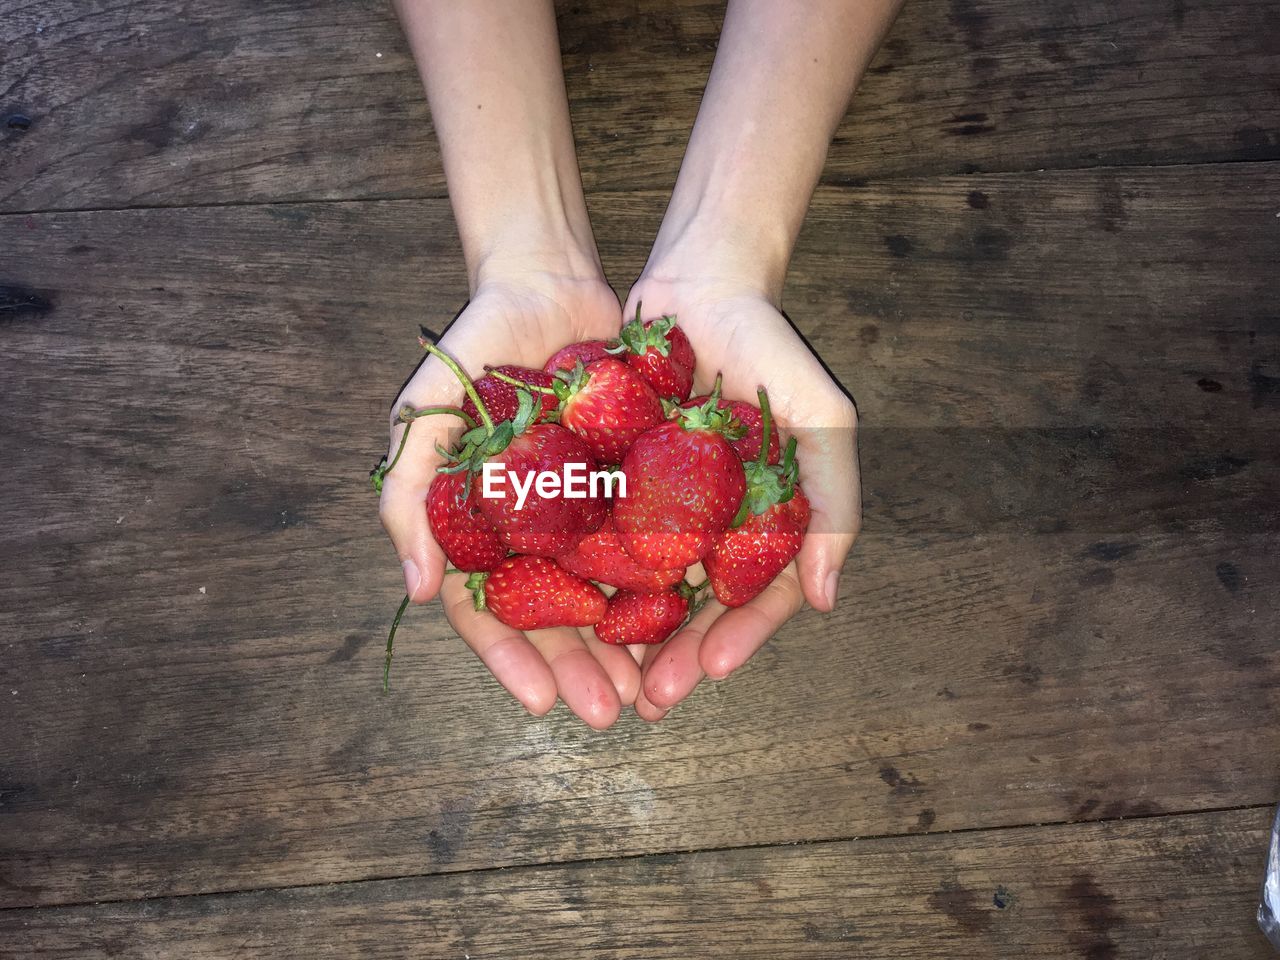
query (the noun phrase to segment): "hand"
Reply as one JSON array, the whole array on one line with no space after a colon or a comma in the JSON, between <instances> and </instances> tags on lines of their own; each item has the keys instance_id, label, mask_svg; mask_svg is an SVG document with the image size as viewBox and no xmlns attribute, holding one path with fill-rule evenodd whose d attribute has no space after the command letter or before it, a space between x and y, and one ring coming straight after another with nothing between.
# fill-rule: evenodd
<instances>
[{"instance_id":1,"label":"hand","mask_svg":"<svg viewBox=\"0 0 1280 960\"><path fill-rule=\"evenodd\" d=\"M712 598L685 627L665 643L646 649L642 664L644 680L634 708L645 720L656 721L697 687L704 675L721 680L746 662L806 600L816 609L830 612L836 603L839 572L860 527L861 503L856 448L856 410L762 288L728 279L672 280L665 270L663 278L643 277L632 290L623 315L633 316L640 301L645 318L672 313L692 342L698 360L694 394L707 394L718 371L723 374L723 396L755 403L757 387L764 386L784 437L789 432L797 438L802 484L812 506L812 520L800 554L762 594L740 608L728 609Z\"/></svg>"},{"instance_id":2,"label":"hand","mask_svg":"<svg viewBox=\"0 0 1280 960\"><path fill-rule=\"evenodd\" d=\"M633 703L640 683L639 667L626 648L603 644L588 630L561 628L522 633L500 623L491 613L475 611L463 575L444 573L446 559L431 535L425 508L426 493L441 460L434 443L446 446L459 434L460 422L445 414L415 420L399 462L385 477L379 514L402 562L410 600L421 605L439 594L449 622L497 679L533 715L543 715L555 705L557 694L580 719L600 730L616 721L622 705ZM513 270L514 278L480 282L470 302L438 344L473 377L482 375L484 365L517 364L540 368L550 354L570 341L616 336L621 316L616 297L602 278L579 279ZM464 391L454 376L440 361L428 357L408 383L393 407L389 458L394 456L406 425L397 418L401 406L459 405Z\"/></svg>"}]
</instances>

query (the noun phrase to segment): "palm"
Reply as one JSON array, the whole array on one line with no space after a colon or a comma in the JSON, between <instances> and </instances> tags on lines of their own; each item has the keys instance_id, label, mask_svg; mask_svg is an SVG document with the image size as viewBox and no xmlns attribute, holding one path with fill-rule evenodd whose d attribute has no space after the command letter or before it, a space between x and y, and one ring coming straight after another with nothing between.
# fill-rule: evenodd
<instances>
[{"instance_id":1,"label":"palm","mask_svg":"<svg viewBox=\"0 0 1280 960\"><path fill-rule=\"evenodd\" d=\"M775 419L798 441L802 480L814 511L810 531L800 555L762 594L744 606L730 611L712 599L681 632L644 655L644 685L635 707L644 717L654 720L694 689L705 673L722 678L745 662L807 600L815 607L828 611L835 603L834 577L856 534L861 511L854 436L855 416L852 404L780 312L760 294L708 284L682 285L643 281L631 292L626 313L630 314L640 301L645 316L673 312L694 346L698 363L694 389L705 394L718 373L723 375L723 393L727 398L755 401L758 387L767 389Z\"/></svg>"},{"instance_id":2,"label":"palm","mask_svg":"<svg viewBox=\"0 0 1280 960\"><path fill-rule=\"evenodd\" d=\"M397 466L386 476L380 512L404 563L407 557L422 578L418 587L409 589L414 602L424 603L439 593L449 621L502 684L534 714L546 713L559 698L592 727L606 727L617 718L622 703L632 703L639 686L639 668L626 649L600 643L591 632L564 628L522 633L505 626L487 613L476 613L463 576L444 575L445 557L432 537L425 515L425 496L441 460L435 444L446 446L459 430L459 422L445 415L415 420ZM478 292L438 344L474 376L486 365L516 364L540 368L550 354L568 342L615 336L622 320L617 298L603 281L492 287ZM395 408L458 404L462 396L462 386L440 361L426 359L399 396ZM405 427L393 419L391 443L394 450Z\"/></svg>"}]
</instances>

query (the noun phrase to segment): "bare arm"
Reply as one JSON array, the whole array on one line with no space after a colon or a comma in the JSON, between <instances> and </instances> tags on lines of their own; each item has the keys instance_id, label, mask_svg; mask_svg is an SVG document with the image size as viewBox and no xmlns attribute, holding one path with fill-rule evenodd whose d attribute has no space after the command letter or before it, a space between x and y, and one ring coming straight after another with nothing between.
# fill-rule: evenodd
<instances>
[{"instance_id":1,"label":"bare arm","mask_svg":"<svg viewBox=\"0 0 1280 960\"><path fill-rule=\"evenodd\" d=\"M670 260L682 262L687 250L702 249L702 260L714 259L720 269L760 287L775 304L779 299L786 268L834 132L844 114L855 87L887 31L903 0L730 0L714 65L670 203L651 257L649 271L662 271Z\"/></svg>"},{"instance_id":2,"label":"bare arm","mask_svg":"<svg viewBox=\"0 0 1280 960\"><path fill-rule=\"evenodd\" d=\"M799 440L802 482L814 512L801 553L767 590L745 606L728 610L713 602L661 648L648 652L637 713L654 720L692 691L705 673L720 679L743 664L807 600L814 608L831 611L837 600L840 571L860 526L860 491L855 440L856 414L851 402L778 311L787 267L834 131L858 82L898 9L899 0L730 0L718 53L668 210L646 267L623 312L629 315L642 300L646 314L675 312L698 352L700 370L725 372L725 396L752 401L758 386L766 386L774 410Z\"/></svg>"},{"instance_id":3,"label":"bare arm","mask_svg":"<svg viewBox=\"0 0 1280 960\"><path fill-rule=\"evenodd\" d=\"M600 273L577 165L561 65L553 4L548 0L465 0L396 0L395 4L425 84L473 291L487 278L537 267L555 267L575 277Z\"/></svg>"}]
</instances>

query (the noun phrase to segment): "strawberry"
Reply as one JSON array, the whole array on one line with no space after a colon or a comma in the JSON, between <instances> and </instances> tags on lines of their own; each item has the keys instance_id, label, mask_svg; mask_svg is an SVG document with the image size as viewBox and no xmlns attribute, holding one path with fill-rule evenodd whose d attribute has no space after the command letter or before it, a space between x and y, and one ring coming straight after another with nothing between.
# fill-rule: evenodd
<instances>
[{"instance_id":1,"label":"strawberry","mask_svg":"<svg viewBox=\"0 0 1280 960\"><path fill-rule=\"evenodd\" d=\"M733 526L716 537L712 548L703 560L708 579L718 600L729 607L741 606L762 592L799 552L810 520L810 504L798 482L798 465L795 459L796 441L794 437L789 441L780 464L770 466L763 450L756 460L746 466L747 491ZM767 395L762 389L759 393L763 422L766 428L772 425Z\"/></svg>"},{"instance_id":2,"label":"strawberry","mask_svg":"<svg viewBox=\"0 0 1280 960\"><path fill-rule=\"evenodd\" d=\"M676 317L667 315L647 322L640 320L640 309L638 304L636 318L621 328L617 345L610 348L610 352L622 358L648 381L660 397L682 401L688 397L692 388L695 359L693 348L684 332L675 325Z\"/></svg>"},{"instance_id":3,"label":"strawberry","mask_svg":"<svg viewBox=\"0 0 1280 960\"><path fill-rule=\"evenodd\" d=\"M479 497L481 512L496 529L502 542L513 551L548 557L571 550L582 536L598 528L606 515L607 507L599 497L569 498L559 494L547 497L539 496L535 488L530 488L522 509L516 509L517 496L509 479L498 486L499 497ZM514 474L521 482L544 471L561 475L567 463L584 464L587 472L596 469L597 463L584 441L557 424L537 424L528 427L500 451L484 457L485 461L497 464L506 473Z\"/></svg>"},{"instance_id":4,"label":"strawberry","mask_svg":"<svg viewBox=\"0 0 1280 960\"><path fill-rule=\"evenodd\" d=\"M655 569L682 568L701 559L710 548L714 537L728 527L740 506L746 487L743 466L726 437L741 437L742 427L710 402L698 408L676 410L673 418L639 436L620 465L626 480L626 496L615 499L614 519L620 542L627 553L641 565Z\"/></svg>"},{"instance_id":5,"label":"strawberry","mask_svg":"<svg viewBox=\"0 0 1280 960\"><path fill-rule=\"evenodd\" d=\"M518 409L517 385L508 381L515 380L533 387L550 388L553 381L551 375L542 371L514 365L503 365L495 368L486 368L488 372L474 381L475 390L483 401L493 421L511 420L516 416ZM552 419L557 405L555 395L540 394L541 407L537 420L542 421ZM471 417L478 420L479 416L475 403L468 396L460 408ZM501 374L508 379L502 379L494 374Z\"/></svg>"},{"instance_id":6,"label":"strawberry","mask_svg":"<svg viewBox=\"0 0 1280 960\"><path fill-rule=\"evenodd\" d=\"M473 590L476 610L488 609L504 624L518 630L531 630L555 627L583 627L597 623L606 615L608 603L605 595L593 584L562 569L551 559L529 556L514 556L505 560L489 573L475 573L468 579L467 586Z\"/></svg>"},{"instance_id":7,"label":"strawberry","mask_svg":"<svg viewBox=\"0 0 1280 960\"><path fill-rule=\"evenodd\" d=\"M553 374L559 370L572 371L580 361L584 366L610 356L609 349L613 344L605 340L587 340L570 344L554 353L545 363L543 369L547 374Z\"/></svg>"},{"instance_id":8,"label":"strawberry","mask_svg":"<svg viewBox=\"0 0 1280 960\"><path fill-rule=\"evenodd\" d=\"M560 423L583 439L601 463L618 463L638 436L665 419L661 400L647 382L628 365L613 358L606 358L592 363L584 369L580 364L568 377L560 413Z\"/></svg>"},{"instance_id":9,"label":"strawberry","mask_svg":"<svg viewBox=\"0 0 1280 960\"><path fill-rule=\"evenodd\" d=\"M463 473L438 474L429 487L427 499L427 515L433 535L453 567L464 572L493 570L507 555L508 551L495 530L481 512L474 479Z\"/></svg>"},{"instance_id":10,"label":"strawberry","mask_svg":"<svg viewBox=\"0 0 1280 960\"><path fill-rule=\"evenodd\" d=\"M501 483L496 485L496 496L487 497L482 484L478 498L480 512L495 529L501 542L514 552L550 556L570 550L582 536L601 526L608 507L599 497L567 497L560 491L543 497L532 483L543 472L564 476L566 464L580 464L586 473L596 468L596 460L582 440L560 425L533 422L542 408L529 389L516 388L518 408L513 418L495 422L471 380L453 359L433 345L424 341L424 349L441 359L460 380L482 423L462 435L458 449L451 451L438 448L448 462L439 471L454 474L465 470L474 477L483 473L487 463L496 465ZM522 508L516 508L519 500L511 474L520 484L530 483Z\"/></svg>"},{"instance_id":11,"label":"strawberry","mask_svg":"<svg viewBox=\"0 0 1280 960\"><path fill-rule=\"evenodd\" d=\"M729 441L744 463L758 459L763 435L763 427L760 409L746 401L719 399L721 378L719 374L710 396L696 397L685 402L681 406L687 408L703 405L713 397L718 398L718 409L726 411L741 423L746 431L743 437ZM770 430L769 449L769 463L777 463L781 447L777 429L774 425Z\"/></svg>"},{"instance_id":12,"label":"strawberry","mask_svg":"<svg viewBox=\"0 0 1280 960\"><path fill-rule=\"evenodd\" d=\"M554 417L565 427L580 436L601 463L618 463L637 436L664 419L663 403L646 381L628 365L610 356L585 366L579 361L572 371L557 371L551 387L532 388L560 403Z\"/></svg>"},{"instance_id":13,"label":"strawberry","mask_svg":"<svg viewBox=\"0 0 1280 960\"><path fill-rule=\"evenodd\" d=\"M622 549L611 515L601 527L580 540L574 549L555 558L564 569L578 576L634 593L648 593L662 591L680 582L684 573L683 568L652 570L640 566Z\"/></svg>"},{"instance_id":14,"label":"strawberry","mask_svg":"<svg viewBox=\"0 0 1280 960\"><path fill-rule=\"evenodd\" d=\"M689 612L692 589L685 583L679 587L658 593L635 593L623 590L616 593L609 599L607 611L604 616L594 627L598 639L610 644L656 644L664 642L683 624Z\"/></svg>"}]
</instances>

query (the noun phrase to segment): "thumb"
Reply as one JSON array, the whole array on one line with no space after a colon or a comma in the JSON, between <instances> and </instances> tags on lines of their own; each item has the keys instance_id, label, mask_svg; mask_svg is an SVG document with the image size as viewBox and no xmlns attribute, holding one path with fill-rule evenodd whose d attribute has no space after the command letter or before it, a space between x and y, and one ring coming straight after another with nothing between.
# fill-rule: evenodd
<instances>
[{"instance_id":1,"label":"thumb","mask_svg":"<svg viewBox=\"0 0 1280 960\"><path fill-rule=\"evenodd\" d=\"M425 421L415 421L411 433L400 451L401 438L410 425L401 423L392 431L391 457L400 449L399 458L384 480L379 507L379 517L396 550L404 573L406 592L413 603L424 603L435 597L439 590L445 566L444 554L432 535L427 517L426 502L429 487L436 474L434 468L439 458L434 449L431 435L440 432Z\"/></svg>"}]
</instances>

